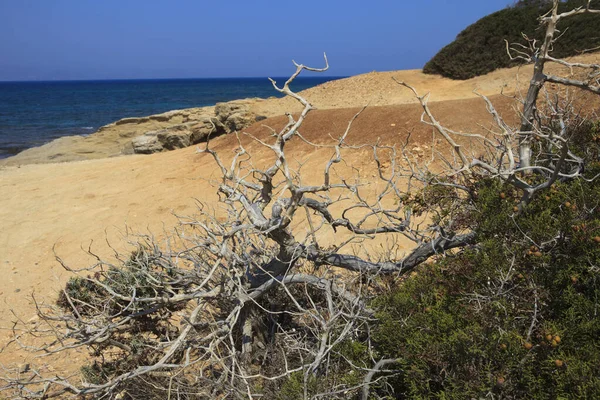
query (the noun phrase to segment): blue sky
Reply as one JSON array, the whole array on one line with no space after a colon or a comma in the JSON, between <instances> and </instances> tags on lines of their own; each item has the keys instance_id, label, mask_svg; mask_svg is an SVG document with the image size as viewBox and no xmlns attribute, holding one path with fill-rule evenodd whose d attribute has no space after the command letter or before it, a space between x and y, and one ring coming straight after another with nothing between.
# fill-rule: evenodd
<instances>
[{"instance_id":1,"label":"blue sky","mask_svg":"<svg viewBox=\"0 0 600 400\"><path fill-rule=\"evenodd\" d=\"M209 77L256 77L288 75L293 69L291 59L307 64L322 65L322 52L327 52L331 66L328 75L342 76L374 71L419 68L444 45L452 41L461 30L483 16L507 6L511 0L346 0L340 1L318 0L245 0L0 0L0 80L113 79Z\"/></svg>"}]
</instances>

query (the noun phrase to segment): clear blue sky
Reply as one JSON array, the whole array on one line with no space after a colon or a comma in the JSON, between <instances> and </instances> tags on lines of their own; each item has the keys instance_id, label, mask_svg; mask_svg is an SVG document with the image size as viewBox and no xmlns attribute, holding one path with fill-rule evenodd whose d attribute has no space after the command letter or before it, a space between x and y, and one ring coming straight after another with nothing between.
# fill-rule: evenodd
<instances>
[{"instance_id":1,"label":"clear blue sky","mask_svg":"<svg viewBox=\"0 0 600 400\"><path fill-rule=\"evenodd\" d=\"M118 78L253 77L288 75L292 69L291 59L307 64L321 65L323 51L327 52L332 67L327 75L342 76L372 71L419 68L444 45L452 41L461 30L483 16L507 6L512 0L293 0L67 0L0 0L0 80L110 79Z\"/></svg>"}]
</instances>

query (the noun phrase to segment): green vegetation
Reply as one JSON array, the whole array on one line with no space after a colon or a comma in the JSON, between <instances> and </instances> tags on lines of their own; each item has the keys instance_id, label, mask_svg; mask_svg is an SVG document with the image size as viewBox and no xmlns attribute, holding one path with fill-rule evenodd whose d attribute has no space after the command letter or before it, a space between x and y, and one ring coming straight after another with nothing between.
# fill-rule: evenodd
<instances>
[{"instance_id":1,"label":"green vegetation","mask_svg":"<svg viewBox=\"0 0 600 400\"><path fill-rule=\"evenodd\" d=\"M535 39L542 40L545 33L538 22L539 15L550 8L549 2L542 0L522 0L514 6L486 16L468 27L457 36L456 40L443 48L425 65L423 71L429 74L437 74L454 79L467 79L488 73L497 69L514 66L516 62L511 61L507 53L505 39L510 43L527 44L522 35ZM576 55L582 51L600 46L600 15L579 15L565 20L557 26L562 35L554 47L553 57L560 58ZM568 0L558 8L562 11L570 10L585 3L581 0ZM597 7L600 1L594 0L591 5Z\"/></svg>"},{"instance_id":2,"label":"green vegetation","mask_svg":"<svg viewBox=\"0 0 600 400\"><path fill-rule=\"evenodd\" d=\"M470 215L479 237L479 244L425 266L388 292L383 292L373 300L372 306L377 310L378 323L354 341L345 342L337 348L338 356L366 369L372 367L373 359L397 359L397 363L387 368L396 372L381 375L372 398L430 398L445 399L486 398L491 394L498 398L561 399L571 398L600 399L600 230L600 182L581 179L554 185L531 202L517 215L513 209L521 195L509 185L504 185L495 180L484 180L476 183L476 208ZM576 151L588 161L587 179L600 173L598 137L600 133L600 125L587 123L579 129ZM297 381L291 379L284 387L287 398L301 398ZM338 371L337 381L355 377L356 369Z\"/></svg>"},{"instance_id":3,"label":"green vegetation","mask_svg":"<svg viewBox=\"0 0 600 400\"><path fill-rule=\"evenodd\" d=\"M513 196L500 197L505 189L491 183L482 183L480 190L479 232L482 240L479 246L435 263L408 280L400 289L380 297L375 302L379 310L380 323L375 334L377 349L383 358L398 358L399 375L392 380L397 392L412 398L434 396L438 398L480 398L491 392L509 398L559 398L564 395L582 398L598 398L600 394L600 320L597 316L600 282L597 267L600 261L600 244L595 240L600 233L600 219L595 204L600 195L600 186L574 182L557 186L544 197L535 199L519 217L512 218Z\"/></svg>"}]
</instances>

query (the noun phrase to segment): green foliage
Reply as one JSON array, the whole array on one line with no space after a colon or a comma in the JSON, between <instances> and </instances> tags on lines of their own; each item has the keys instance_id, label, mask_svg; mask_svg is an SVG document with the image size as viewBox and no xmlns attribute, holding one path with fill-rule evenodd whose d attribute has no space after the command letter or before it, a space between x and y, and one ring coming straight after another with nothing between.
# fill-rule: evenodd
<instances>
[{"instance_id":1,"label":"green foliage","mask_svg":"<svg viewBox=\"0 0 600 400\"><path fill-rule=\"evenodd\" d=\"M461 32L453 42L443 48L425 65L423 71L429 74L437 74L454 79L467 79L488 73L497 69L517 65L507 56L505 40L511 43L525 43L521 34L526 34L530 38L542 40L545 33L539 24L538 17L549 9L548 1L536 0L520 1L515 7L507 8L489 15L471 25ZM600 46L600 15L589 15L570 17L559 23L559 27L562 37L555 44L553 48L553 56L559 58L575 55L584 50ZM583 0L570 0L561 4L560 11L570 10L583 4ZM591 6L598 8L600 1L594 0Z\"/></svg>"},{"instance_id":2,"label":"green foliage","mask_svg":"<svg viewBox=\"0 0 600 400\"><path fill-rule=\"evenodd\" d=\"M65 290L59 294L57 305L67 311L76 312L82 315L95 315L98 305L103 305L109 313L116 313L127 307L130 313L140 311L139 304L130 304L129 298L134 295L138 297L168 297L169 289L160 283L172 275L172 271L163 267L146 248L141 247L132 253L130 257L121 267L110 266L107 270L98 271L86 277L78 276L70 278L66 285ZM115 294L125 297L125 299L119 299ZM109 293L106 288L111 288Z\"/></svg>"},{"instance_id":3,"label":"green foliage","mask_svg":"<svg viewBox=\"0 0 600 400\"><path fill-rule=\"evenodd\" d=\"M304 374L301 372L296 372L290 375L290 376L282 386L277 396L277 400L299 400L304 399L304 389L305 385L304 380ZM317 378L311 374L307 376L308 381L306 385L307 387L307 393L310 395L316 393L317 385Z\"/></svg>"},{"instance_id":4,"label":"green foliage","mask_svg":"<svg viewBox=\"0 0 600 400\"><path fill-rule=\"evenodd\" d=\"M502 398L600 398L600 319L597 315L600 299L600 224L597 202L600 197L600 184L581 180L556 185L531 203L518 215L513 208L519 194L493 181L480 182L478 189L477 211L474 216L481 241L479 245L425 267L395 290L380 296L374 302L380 323L372 333L375 350L379 358L399 358L398 375L387 380L396 395L411 398L483 398L491 393Z\"/></svg>"},{"instance_id":5,"label":"green foliage","mask_svg":"<svg viewBox=\"0 0 600 400\"><path fill-rule=\"evenodd\" d=\"M494 178L474 183L469 207L452 212L454 218L466 212L464 227L470 226L478 235L478 244L424 266L389 291L379 292L370 306L375 309L378 322L363 333L336 346L331 356L332 367L326 376L318 375L310 383L310 388L332 388L332 382L351 388L359 387L365 373L380 359L398 359L397 363L387 367L395 371L377 374L371 388L373 398L459 399L468 398L521 398L544 399L576 398L591 399L600 398L600 211L600 181L590 179L600 173L600 123L580 121L569 134L573 152L581 156L586 167L584 179L557 182L524 206L519 206L523 193ZM432 186L401 200L417 213L439 203L446 210L457 206L452 190L447 187ZM284 396L302 399L303 374L282 384ZM527 179L542 181L543 177L533 175ZM337 359L350 362L336 364Z\"/></svg>"},{"instance_id":6,"label":"green foliage","mask_svg":"<svg viewBox=\"0 0 600 400\"><path fill-rule=\"evenodd\" d=\"M160 298L168 298L178 289L169 283L174 281L174 273L170 266L161 262L160 254L152 252L150 248L141 246L119 267L112 266L102 268L87 277L79 276L71 278L57 300L57 305L66 312L79 316L97 316L99 308L105 310L104 320L97 323L110 324L114 315L136 315L129 323L126 329L113 331L108 339L89 346L94 359L92 363L81 368L82 377L88 382L94 384L102 384L118 375L134 370L141 365L150 365L157 360L162 351L154 345L153 337L167 337L176 333L179 329L172 317L174 312L185 307L185 303L177 304L164 303L150 308L143 303L130 301L131 297ZM187 284L181 276L178 282Z\"/></svg>"}]
</instances>

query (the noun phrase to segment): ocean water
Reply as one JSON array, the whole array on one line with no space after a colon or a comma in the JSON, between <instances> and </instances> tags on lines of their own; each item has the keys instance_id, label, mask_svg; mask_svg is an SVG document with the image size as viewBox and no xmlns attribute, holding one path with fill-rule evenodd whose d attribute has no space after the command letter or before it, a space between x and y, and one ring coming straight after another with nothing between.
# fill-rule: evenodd
<instances>
[{"instance_id":1,"label":"ocean water","mask_svg":"<svg viewBox=\"0 0 600 400\"><path fill-rule=\"evenodd\" d=\"M122 118L143 116L165 112L169 110L213 105L218 102L251 97L260 97L281 96L273 88L267 78L219 78L217 79L184 79L85 81L16 82L0 82L0 158L6 158L28 148L41 145L61 136L92 134L100 127ZM292 89L298 91L338 78L330 77L298 77L292 85ZM287 78L275 78L279 85Z\"/></svg>"}]
</instances>

